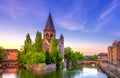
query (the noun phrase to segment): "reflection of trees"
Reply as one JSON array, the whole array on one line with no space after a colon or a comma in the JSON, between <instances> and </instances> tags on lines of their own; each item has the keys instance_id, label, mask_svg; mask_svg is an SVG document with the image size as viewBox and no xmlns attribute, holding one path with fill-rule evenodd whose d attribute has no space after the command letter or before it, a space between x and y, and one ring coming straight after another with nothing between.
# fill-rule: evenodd
<instances>
[{"instance_id":1,"label":"reflection of trees","mask_svg":"<svg viewBox=\"0 0 120 78\"><path fill-rule=\"evenodd\" d=\"M30 71L24 69L20 69L18 73L19 77L20 78L36 78L35 75L36 74L34 74Z\"/></svg>"},{"instance_id":2,"label":"reflection of trees","mask_svg":"<svg viewBox=\"0 0 120 78\"><path fill-rule=\"evenodd\" d=\"M62 70L57 70L55 71L46 73L42 74L41 74L40 78L62 78Z\"/></svg>"},{"instance_id":3,"label":"reflection of trees","mask_svg":"<svg viewBox=\"0 0 120 78\"><path fill-rule=\"evenodd\" d=\"M18 73L19 77L20 78L62 78L62 70L58 70L50 72L43 73L39 73L38 75L38 73L34 73L34 72L23 69L20 69Z\"/></svg>"},{"instance_id":4,"label":"reflection of trees","mask_svg":"<svg viewBox=\"0 0 120 78\"><path fill-rule=\"evenodd\" d=\"M71 78L80 77L84 77L83 74L85 74L90 77L93 78L93 77L97 77L99 76L94 76L92 73L95 73L90 71L92 70L90 69L95 70L97 70L97 68L88 68L86 66L85 70L83 69L79 70L81 69L77 70L76 69L74 70L59 70L53 71L47 70L47 72L41 71L42 72L37 72L29 71L24 69L20 69L18 73L18 77L16 78ZM101 75L101 77L105 76L106 78L105 74L100 73L102 72L94 71L99 73L97 73L97 75ZM87 73L88 71L89 72L91 73ZM85 72L86 70L87 72Z\"/></svg>"}]
</instances>

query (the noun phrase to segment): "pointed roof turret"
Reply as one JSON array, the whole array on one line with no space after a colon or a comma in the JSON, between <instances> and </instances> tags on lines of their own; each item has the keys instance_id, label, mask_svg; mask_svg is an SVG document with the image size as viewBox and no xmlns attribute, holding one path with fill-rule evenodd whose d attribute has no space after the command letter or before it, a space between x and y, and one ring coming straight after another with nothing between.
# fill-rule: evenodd
<instances>
[{"instance_id":1,"label":"pointed roof turret","mask_svg":"<svg viewBox=\"0 0 120 78\"><path fill-rule=\"evenodd\" d=\"M62 34L60 35L60 39L64 40L64 38Z\"/></svg>"},{"instance_id":2,"label":"pointed roof turret","mask_svg":"<svg viewBox=\"0 0 120 78\"><path fill-rule=\"evenodd\" d=\"M55 29L52 18L51 14L50 12L47 20L46 25L44 29L44 31L47 30L51 30L55 31Z\"/></svg>"}]
</instances>

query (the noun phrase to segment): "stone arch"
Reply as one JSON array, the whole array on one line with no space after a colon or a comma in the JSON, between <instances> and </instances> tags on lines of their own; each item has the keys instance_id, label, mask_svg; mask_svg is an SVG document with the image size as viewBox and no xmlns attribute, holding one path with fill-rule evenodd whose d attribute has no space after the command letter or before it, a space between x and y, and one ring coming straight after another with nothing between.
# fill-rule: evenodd
<instances>
[{"instance_id":1,"label":"stone arch","mask_svg":"<svg viewBox=\"0 0 120 78\"><path fill-rule=\"evenodd\" d=\"M96 62L90 62L89 65L95 65L96 66L97 65Z\"/></svg>"}]
</instances>

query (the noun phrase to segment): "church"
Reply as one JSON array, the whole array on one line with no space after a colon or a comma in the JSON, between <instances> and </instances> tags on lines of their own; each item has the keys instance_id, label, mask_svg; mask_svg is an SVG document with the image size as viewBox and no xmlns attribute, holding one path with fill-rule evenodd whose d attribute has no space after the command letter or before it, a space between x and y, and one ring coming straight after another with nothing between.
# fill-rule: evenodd
<instances>
[{"instance_id":1,"label":"church","mask_svg":"<svg viewBox=\"0 0 120 78\"><path fill-rule=\"evenodd\" d=\"M43 32L44 33L43 36L43 51L50 50L50 41L52 38L56 38L56 31L52 18L51 13L49 13L49 15ZM64 38L62 34L61 34L59 38L57 39L58 45L58 49L62 54L64 58Z\"/></svg>"}]
</instances>

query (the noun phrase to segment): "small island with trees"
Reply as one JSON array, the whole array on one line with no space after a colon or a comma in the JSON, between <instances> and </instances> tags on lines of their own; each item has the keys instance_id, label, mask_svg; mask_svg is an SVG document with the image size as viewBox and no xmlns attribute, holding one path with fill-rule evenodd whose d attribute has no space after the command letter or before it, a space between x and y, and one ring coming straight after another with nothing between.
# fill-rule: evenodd
<instances>
[{"instance_id":1,"label":"small island with trees","mask_svg":"<svg viewBox=\"0 0 120 78\"><path fill-rule=\"evenodd\" d=\"M59 68L62 62L62 58L63 60L62 55L58 50L57 47L57 40L54 38L51 39L50 44L51 48L50 46L50 50L51 51L47 50L44 52L43 53L42 46L42 40L41 33L37 31L35 40L35 44L34 42L33 44L29 34L26 35L26 39L25 42L24 47L23 47L21 52L19 52L18 59L20 63L20 64L28 66L32 64L46 65L47 63L47 65L50 64L56 63L56 66Z\"/></svg>"}]
</instances>

